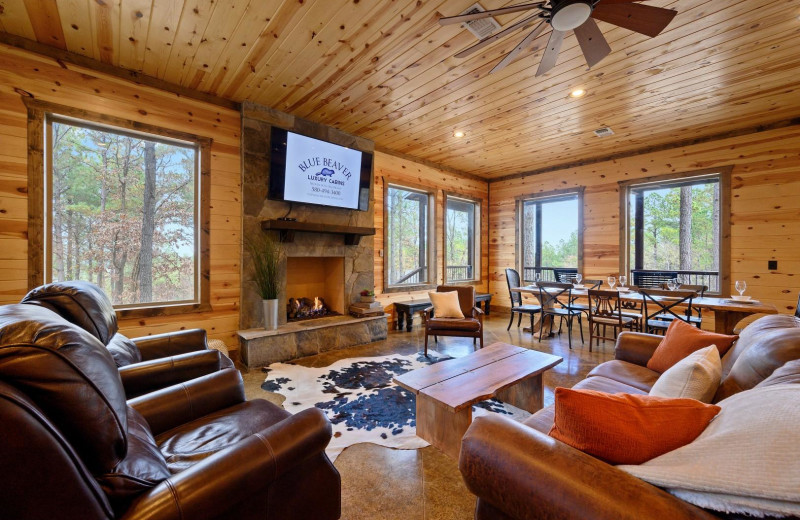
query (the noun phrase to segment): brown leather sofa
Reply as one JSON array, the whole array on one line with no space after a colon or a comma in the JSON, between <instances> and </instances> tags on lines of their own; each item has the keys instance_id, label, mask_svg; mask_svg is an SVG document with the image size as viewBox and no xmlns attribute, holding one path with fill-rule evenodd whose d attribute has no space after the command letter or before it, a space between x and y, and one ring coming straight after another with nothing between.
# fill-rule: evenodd
<instances>
[{"instance_id":1,"label":"brown leather sofa","mask_svg":"<svg viewBox=\"0 0 800 520\"><path fill-rule=\"evenodd\" d=\"M547 519L708 519L716 517L616 468L547 436L553 424L554 408L550 406L534 414L522 424L495 415L476 418L463 438L459 467L468 487L478 498L475 518L479 520ZM739 339L723 358L723 379L713 402L762 384L798 384L800 378L800 319L787 315L772 315L758 319L743 330ZM647 394L659 375L645 367L663 337L633 332L623 332L617 340L614 360L600 364L574 387L613 393Z\"/></svg>"},{"instance_id":2,"label":"brown leather sofa","mask_svg":"<svg viewBox=\"0 0 800 520\"><path fill-rule=\"evenodd\" d=\"M52 519L337 519L340 515L340 476L323 451L331 438L331 425L317 408L293 415L264 400L245 400L241 376L235 369L226 369L127 401L112 355L96 337L42 306L15 304L0 307L0 478L4 485L0 498L1 518Z\"/></svg>"},{"instance_id":3,"label":"brown leather sofa","mask_svg":"<svg viewBox=\"0 0 800 520\"><path fill-rule=\"evenodd\" d=\"M132 398L162 388L235 366L226 355L208 348L206 331L201 329L186 330L130 339L119 333L116 313L110 300L101 288L91 283L82 281L66 281L43 285L32 290L21 300L23 304L40 306L52 310L68 321L81 327L105 345L111 354L120 372L127 397Z\"/></svg>"}]
</instances>

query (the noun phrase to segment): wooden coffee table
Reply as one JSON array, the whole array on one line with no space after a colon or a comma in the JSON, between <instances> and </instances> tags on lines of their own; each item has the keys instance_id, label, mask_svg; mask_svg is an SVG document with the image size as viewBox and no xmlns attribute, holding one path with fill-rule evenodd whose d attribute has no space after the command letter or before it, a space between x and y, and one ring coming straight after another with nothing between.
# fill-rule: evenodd
<instances>
[{"instance_id":1,"label":"wooden coffee table","mask_svg":"<svg viewBox=\"0 0 800 520\"><path fill-rule=\"evenodd\" d=\"M495 343L466 356L445 361L404 374L393 379L395 383L416 394L416 419L417 435L435 446L451 457L458 458L462 439L472 420L472 404L495 397L504 402L533 413L543 407L543 373L564 360L560 357L504 343Z\"/></svg>"}]
</instances>

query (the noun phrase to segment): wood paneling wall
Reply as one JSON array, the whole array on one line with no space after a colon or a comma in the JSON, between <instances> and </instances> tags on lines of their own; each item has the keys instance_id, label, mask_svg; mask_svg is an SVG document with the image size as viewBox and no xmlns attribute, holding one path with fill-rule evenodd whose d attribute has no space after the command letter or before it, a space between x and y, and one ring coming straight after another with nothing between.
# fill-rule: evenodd
<instances>
[{"instance_id":1,"label":"wood paneling wall","mask_svg":"<svg viewBox=\"0 0 800 520\"><path fill-rule=\"evenodd\" d=\"M388 312L393 314L392 302L427 298L427 290L384 293L384 266L385 256L381 256L384 249L384 189L387 183L426 189L434 193L436 268L436 284L443 284L444 270L443 265L444 238L443 233L445 192L479 200L481 201L480 259L481 281L475 285L477 292L486 292L488 288L489 260L488 224L489 220L489 191L488 182L459 175L404 158L376 151L374 164L375 184L373 193L375 208L375 272L376 294Z\"/></svg>"},{"instance_id":2,"label":"wood paneling wall","mask_svg":"<svg viewBox=\"0 0 800 520\"><path fill-rule=\"evenodd\" d=\"M197 327L205 328L211 338L220 339L235 349L239 315L241 200L240 154L240 114L236 111L189 99L6 46L0 45L0 303L17 303L27 291L28 250L27 245L27 149L26 136L27 112L20 97L27 95L43 100L193 134L214 139L211 150L210 293L211 312L125 320L120 323L121 331L131 337Z\"/></svg>"},{"instance_id":3,"label":"wood paneling wall","mask_svg":"<svg viewBox=\"0 0 800 520\"><path fill-rule=\"evenodd\" d=\"M489 237L490 289L499 305L508 306L509 302L503 269L515 265L515 197L585 185L584 212L584 278L602 278L619 272L619 228L620 202L618 182L663 174L732 166L731 235L731 285L725 294L730 294L734 280L745 279L748 285L747 293L760 300L774 304L784 313L794 312L800 287L800 125L767 131L589 165L499 181L491 184ZM779 269L774 271L767 270L767 260L777 260Z\"/></svg>"}]
</instances>

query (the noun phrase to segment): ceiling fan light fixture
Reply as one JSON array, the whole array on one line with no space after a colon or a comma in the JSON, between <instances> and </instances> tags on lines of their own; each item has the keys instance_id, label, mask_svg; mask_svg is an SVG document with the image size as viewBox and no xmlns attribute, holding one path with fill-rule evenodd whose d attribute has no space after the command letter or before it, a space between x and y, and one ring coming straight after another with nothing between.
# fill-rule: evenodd
<instances>
[{"instance_id":1,"label":"ceiling fan light fixture","mask_svg":"<svg viewBox=\"0 0 800 520\"><path fill-rule=\"evenodd\" d=\"M560 31L572 30L582 25L588 20L592 13L591 1L581 0L567 0L555 6L552 13L551 24L554 29Z\"/></svg>"}]
</instances>

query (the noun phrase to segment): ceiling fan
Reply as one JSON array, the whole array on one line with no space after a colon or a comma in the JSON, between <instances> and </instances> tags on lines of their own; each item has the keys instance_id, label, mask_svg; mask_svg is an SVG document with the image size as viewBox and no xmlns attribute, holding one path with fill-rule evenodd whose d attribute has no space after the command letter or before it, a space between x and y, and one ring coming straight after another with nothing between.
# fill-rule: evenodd
<instances>
[{"instance_id":1,"label":"ceiling fan","mask_svg":"<svg viewBox=\"0 0 800 520\"><path fill-rule=\"evenodd\" d=\"M496 9L442 18L438 21L442 25L458 24L486 18L496 15L527 11L532 11L530 16L494 34L484 38L474 45L456 54L457 58L465 57L512 33L538 23L532 31L491 70L490 74L500 70L510 63L543 32L548 25L553 27L547 46L535 75L540 77L554 67L565 35L570 29L574 32L587 63L590 68L607 56L612 51L594 19L601 20L654 38L663 31L676 15L677 11L635 3L642 0L549 0L547 1L514 5Z\"/></svg>"}]
</instances>

